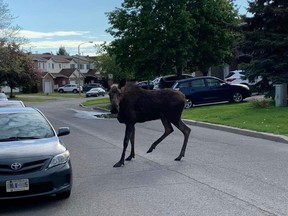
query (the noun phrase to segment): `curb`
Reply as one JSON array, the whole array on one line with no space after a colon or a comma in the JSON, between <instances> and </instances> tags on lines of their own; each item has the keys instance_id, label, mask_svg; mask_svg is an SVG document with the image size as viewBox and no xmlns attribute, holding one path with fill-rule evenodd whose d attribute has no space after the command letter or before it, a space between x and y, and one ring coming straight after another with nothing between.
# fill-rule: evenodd
<instances>
[{"instance_id":1,"label":"curb","mask_svg":"<svg viewBox=\"0 0 288 216\"><path fill-rule=\"evenodd\" d=\"M211 129L219 130L228 132L243 135L258 138L264 139L276 142L280 142L283 143L288 144L288 137L280 135L270 134L271 133L258 132L250 130L245 129L241 129L228 126L221 125L209 123L193 121L194 120L184 120L186 119L183 120L186 124L191 125L197 126L199 127L203 127Z\"/></svg>"}]
</instances>

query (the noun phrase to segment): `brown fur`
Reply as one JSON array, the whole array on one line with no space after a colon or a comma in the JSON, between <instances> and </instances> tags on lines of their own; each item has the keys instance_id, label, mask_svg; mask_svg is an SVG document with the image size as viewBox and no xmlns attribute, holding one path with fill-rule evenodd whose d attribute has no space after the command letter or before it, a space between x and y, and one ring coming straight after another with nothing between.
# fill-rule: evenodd
<instances>
[{"instance_id":1,"label":"brown fur","mask_svg":"<svg viewBox=\"0 0 288 216\"><path fill-rule=\"evenodd\" d=\"M152 152L161 141L171 133L173 132L173 128L171 124L175 125L184 135L184 142L179 156L174 160L180 160L184 156L189 136L191 129L186 125L185 125L181 119L181 115L185 104L185 96L180 92L172 89L152 90L145 90L133 84L127 84L120 90L117 86L112 86L109 93L111 105L111 113L118 114L117 118L119 122L125 124L126 128L123 146L123 150L120 161L113 166L118 167L124 165L125 152L129 141L131 142L131 155L125 160L130 160L135 157L134 149L135 135L135 124L139 122L144 122L152 120L161 119L165 130L164 134L157 140L153 143L147 152L148 153Z\"/></svg>"}]
</instances>

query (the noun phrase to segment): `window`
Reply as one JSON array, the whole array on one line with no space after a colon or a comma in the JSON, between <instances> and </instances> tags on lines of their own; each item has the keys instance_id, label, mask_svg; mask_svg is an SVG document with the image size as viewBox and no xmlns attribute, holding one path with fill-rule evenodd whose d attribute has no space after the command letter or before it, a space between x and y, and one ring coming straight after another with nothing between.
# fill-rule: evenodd
<instances>
[{"instance_id":1,"label":"window","mask_svg":"<svg viewBox=\"0 0 288 216\"><path fill-rule=\"evenodd\" d=\"M60 70L62 67L62 65L60 63L59 66Z\"/></svg>"},{"instance_id":2,"label":"window","mask_svg":"<svg viewBox=\"0 0 288 216\"><path fill-rule=\"evenodd\" d=\"M191 86L194 88L198 88L205 87L204 79L195 79L197 80L192 80L191 82Z\"/></svg>"},{"instance_id":3,"label":"window","mask_svg":"<svg viewBox=\"0 0 288 216\"><path fill-rule=\"evenodd\" d=\"M90 69L90 65L88 63L86 66L87 71L88 70Z\"/></svg>"},{"instance_id":4,"label":"window","mask_svg":"<svg viewBox=\"0 0 288 216\"><path fill-rule=\"evenodd\" d=\"M216 87L221 86L221 82L219 80L213 79L206 79L207 86L212 87Z\"/></svg>"},{"instance_id":5,"label":"window","mask_svg":"<svg viewBox=\"0 0 288 216\"><path fill-rule=\"evenodd\" d=\"M54 63L52 63L52 69L54 69Z\"/></svg>"},{"instance_id":6,"label":"window","mask_svg":"<svg viewBox=\"0 0 288 216\"><path fill-rule=\"evenodd\" d=\"M73 69L75 68L75 64L70 64L70 68L74 68Z\"/></svg>"},{"instance_id":7,"label":"window","mask_svg":"<svg viewBox=\"0 0 288 216\"><path fill-rule=\"evenodd\" d=\"M189 82L182 82L184 83L179 83L179 88L184 88L189 87Z\"/></svg>"}]
</instances>

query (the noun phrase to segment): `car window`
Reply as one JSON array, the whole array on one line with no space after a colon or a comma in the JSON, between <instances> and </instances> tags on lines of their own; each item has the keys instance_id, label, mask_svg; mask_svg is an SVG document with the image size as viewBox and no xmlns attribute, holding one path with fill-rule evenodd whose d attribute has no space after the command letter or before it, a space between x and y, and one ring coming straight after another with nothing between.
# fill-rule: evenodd
<instances>
[{"instance_id":1,"label":"car window","mask_svg":"<svg viewBox=\"0 0 288 216\"><path fill-rule=\"evenodd\" d=\"M179 83L178 87L180 88L184 88L189 87L189 82L181 82L183 83Z\"/></svg>"},{"instance_id":2,"label":"car window","mask_svg":"<svg viewBox=\"0 0 288 216\"><path fill-rule=\"evenodd\" d=\"M218 81L220 80L214 79L206 79L207 86L210 87L216 87L221 86L222 82Z\"/></svg>"},{"instance_id":3,"label":"car window","mask_svg":"<svg viewBox=\"0 0 288 216\"><path fill-rule=\"evenodd\" d=\"M192 80L191 82L191 86L194 88L200 88L205 87L205 84L204 79L195 79L197 80Z\"/></svg>"},{"instance_id":4,"label":"car window","mask_svg":"<svg viewBox=\"0 0 288 216\"><path fill-rule=\"evenodd\" d=\"M45 138L54 136L54 132L51 127L43 117L43 116L38 113L1 113L0 116L0 140L7 139L11 137L24 137Z\"/></svg>"}]
</instances>

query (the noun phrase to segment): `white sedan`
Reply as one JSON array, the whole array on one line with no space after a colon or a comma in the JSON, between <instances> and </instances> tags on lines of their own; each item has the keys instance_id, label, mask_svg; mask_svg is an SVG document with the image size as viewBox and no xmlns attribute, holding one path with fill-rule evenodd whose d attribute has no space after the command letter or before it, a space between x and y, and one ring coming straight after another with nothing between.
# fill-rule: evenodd
<instances>
[{"instance_id":1,"label":"white sedan","mask_svg":"<svg viewBox=\"0 0 288 216\"><path fill-rule=\"evenodd\" d=\"M97 87L98 88L93 88L86 92L86 97L98 97L100 95L104 96L105 94L105 90L103 88Z\"/></svg>"}]
</instances>

